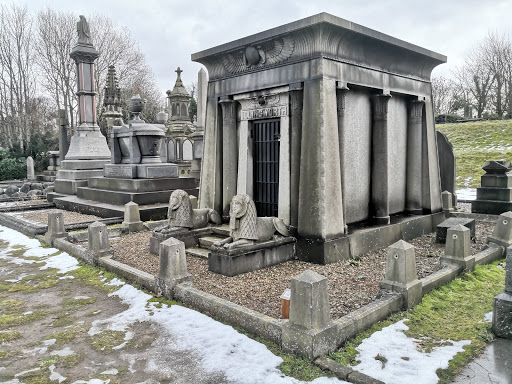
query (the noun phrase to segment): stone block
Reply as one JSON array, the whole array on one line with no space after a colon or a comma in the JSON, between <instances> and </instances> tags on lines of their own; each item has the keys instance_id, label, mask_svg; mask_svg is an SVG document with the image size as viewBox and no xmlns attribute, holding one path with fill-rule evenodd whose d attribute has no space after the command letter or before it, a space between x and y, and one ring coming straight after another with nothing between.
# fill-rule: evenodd
<instances>
[{"instance_id":1,"label":"stone block","mask_svg":"<svg viewBox=\"0 0 512 384\"><path fill-rule=\"evenodd\" d=\"M512 202L512 188L507 188L485 187L478 187L476 193L477 200L497 201Z\"/></svg>"},{"instance_id":2,"label":"stone block","mask_svg":"<svg viewBox=\"0 0 512 384\"><path fill-rule=\"evenodd\" d=\"M104 165L110 164L110 160L96 160L65 160L61 162L61 169L66 170L88 170L88 169L92 170L103 169Z\"/></svg>"},{"instance_id":3,"label":"stone block","mask_svg":"<svg viewBox=\"0 0 512 384\"><path fill-rule=\"evenodd\" d=\"M490 214L499 215L503 213L508 211L512 211L512 202L495 201L479 200L475 200L471 202L471 212L474 213Z\"/></svg>"},{"instance_id":4,"label":"stone block","mask_svg":"<svg viewBox=\"0 0 512 384\"><path fill-rule=\"evenodd\" d=\"M140 219L139 205L133 202L130 202L124 205L124 220L121 226L130 232L136 232L144 230L144 226L142 221Z\"/></svg>"},{"instance_id":5,"label":"stone block","mask_svg":"<svg viewBox=\"0 0 512 384\"><path fill-rule=\"evenodd\" d=\"M441 257L441 265L454 264L458 265L467 271L473 270L475 263L475 259L474 255L471 255L471 248L470 229L464 226L459 224L448 229L446 239L445 255Z\"/></svg>"},{"instance_id":6,"label":"stone block","mask_svg":"<svg viewBox=\"0 0 512 384\"><path fill-rule=\"evenodd\" d=\"M503 292L494 297L493 308L493 314L492 329L495 335L499 337L507 338L512 339L512 294L507 292Z\"/></svg>"},{"instance_id":7,"label":"stone block","mask_svg":"<svg viewBox=\"0 0 512 384\"><path fill-rule=\"evenodd\" d=\"M402 240L400 240L388 247L387 251L386 274L385 279L380 284L381 288L399 293L404 297L404 307L408 309L419 303L422 298L422 283L418 280L417 276L415 256L415 250L413 246Z\"/></svg>"},{"instance_id":8,"label":"stone block","mask_svg":"<svg viewBox=\"0 0 512 384\"><path fill-rule=\"evenodd\" d=\"M475 220L467 218L457 218L453 217L449 218L438 225L436 231L436 242L441 243L445 243L448 229L456 225L462 225L470 229L470 237L473 241L475 238Z\"/></svg>"},{"instance_id":9,"label":"stone block","mask_svg":"<svg viewBox=\"0 0 512 384\"><path fill-rule=\"evenodd\" d=\"M512 212L508 211L509 212L502 213L498 219L495 227L491 236L488 237L488 241L502 246L508 248L512 243Z\"/></svg>"},{"instance_id":10,"label":"stone block","mask_svg":"<svg viewBox=\"0 0 512 384\"><path fill-rule=\"evenodd\" d=\"M159 290L167 297L173 297L174 287L178 284L191 281L191 275L188 273L184 243L174 238L170 238L160 243L159 256L160 256L159 269L159 273L156 279L156 283Z\"/></svg>"},{"instance_id":11,"label":"stone block","mask_svg":"<svg viewBox=\"0 0 512 384\"><path fill-rule=\"evenodd\" d=\"M333 352L337 349L337 328L335 323L331 321L324 327L320 329L310 329L288 322L284 322L282 329L282 346L283 350L297 354L311 360L328 353Z\"/></svg>"},{"instance_id":12,"label":"stone block","mask_svg":"<svg viewBox=\"0 0 512 384\"><path fill-rule=\"evenodd\" d=\"M507 188L512 188L512 174L485 174L481 176L481 187Z\"/></svg>"},{"instance_id":13,"label":"stone block","mask_svg":"<svg viewBox=\"0 0 512 384\"><path fill-rule=\"evenodd\" d=\"M48 245L53 246L53 243L56 238L66 238L67 234L64 228L63 212L55 210L53 210L48 213L48 229L45 235L45 240Z\"/></svg>"},{"instance_id":14,"label":"stone block","mask_svg":"<svg viewBox=\"0 0 512 384\"><path fill-rule=\"evenodd\" d=\"M88 226L88 250L98 258L112 253L108 234L108 230L105 224L100 222L94 222Z\"/></svg>"},{"instance_id":15,"label":"stone block","mask_svg":"<svg viewBox=\"0 0 512 384\"><path fill-rule=\"evenodd\" d=\"M19 190L20 192L27 193L30 191L30 183L24 183L20 189Z\"/></svg>"},{"instance_id":16,"label":"stone block","mask_svg":"<svg viewBox=\"0 0 512 384\"><path fill-rule=\"evenodd\" d=\"M87 180L76 180L60 179L56 179L54 185L54 189L57 194L77 195L77 188L86 187L88 182Z\"/></svg>"}]
</instances>

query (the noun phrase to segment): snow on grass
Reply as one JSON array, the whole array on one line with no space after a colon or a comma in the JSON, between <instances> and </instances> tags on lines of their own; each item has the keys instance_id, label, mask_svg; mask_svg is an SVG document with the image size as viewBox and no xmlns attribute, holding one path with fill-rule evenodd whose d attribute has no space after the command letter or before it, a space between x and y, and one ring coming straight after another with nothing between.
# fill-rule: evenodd
<instances>
[{"instance_id":1,"label":"snow on grass","mask_svg":"<svg viewBox=\"0 0 512 384\"><path fill-rule=\"evenodd\" d=\"M75 352L68 347L65 347L64 349L52 351L50 354L53 355L62 356L60 357L70 356L74 354Z\"/></svg>"},{"instance_id":2,"label":"snow on grass","mask_svg":"<svg viewBox=\"0 0 512 384\"><path fill-rule=\"evenodd\" d=\"M19 265L24 264L31 264L37 262L43 262L46 264L39 269L43 270L49 268L54 268L58 270L58 273L63 274L67 273L78 268L78 261L74 258L64 252L56 254L59 250L55 248L44 248L38 240L30 238L16 231L0 225L0 239L9 245L0 251L0 258ZM14 257L7 255L12 250L27 248L22 257ZM39 260L23 258L25 257L39 258Z\"/></svg>"},{"instance_id":3,"label":"snow on grass","mask_svg":"<svg viewBox=\"0 0 512 384\"><path fill-rule=\"evenodd\" d=\"M194 351L203 369L208 372L225 374L227 379L235 383L252 384L268 383L283 384L296 384L301 382L293 378L284 376L276 367L281 364L282 359L274 355L263 345L239 333L231 327L216 321L200 313L187 308L176 305L157 308L154 303L147 303L153 297L125 283L118 291L110 294L110 296L118 296L125 304L130 305L128 309L107 319L98 320L94 321L88 333L92 336L100 333L106 329L114 331L127 332L130 325L139 322L154 322L161 326L162 331L160 336L170 340L166 345L170 354L177 350L187 350ZM149 361L147 369L157 374L165 371L168 367ZM320 378L311 382L315 384L340 383L347 383L338 379L326 378Z\"/></svg>"},{"instance_id":4,"label":"snow on grass","mask_svg":"<svg viewBox=\"0 0 512 384\"><path fill-rule=\"evenodd\" d=\"M492 323L493 317L493 313L492 311L487 313L486 313L484 317L484 321L490 323Z\"/></svg>"},{"instance_id":5,"label":"snow on grass","mask_svg":"<svg viewBox=\"0 0 512 384\"><path fill-rule=\"evenodd\" d=\"M462 200L475 200L476 198L476 189L474 188L465 188L463 189L457 189L456 191L457 199Z\"/></svg>"},{"instance_id":6,"label":"snow on grass","mask_svg":"<svg viewBox=\"0 0 512 384\"><path fill-rule=\"evenodd\" d=\"M455 342L451 341L451 345L436 347L429 353L419 352L416 345L422 341L407 337L404 333L408 328L404 323L405 319L376 332L362 342L357 349L359 353L358 359L362 362L353 369L390 384L430 384L438 382L437 369L443 369L447 368L450 360L458 353L463 351L463 346L471 343L467 340Z\"/></svg>"}]
</instances>

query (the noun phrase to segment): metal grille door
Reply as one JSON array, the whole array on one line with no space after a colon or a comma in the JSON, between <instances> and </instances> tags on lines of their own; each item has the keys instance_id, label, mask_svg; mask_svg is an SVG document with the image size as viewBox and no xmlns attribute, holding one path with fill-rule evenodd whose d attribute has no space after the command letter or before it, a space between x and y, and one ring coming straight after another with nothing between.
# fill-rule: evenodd
<instances>
[{"instance_id":1,"label":"metal grille door","mask_svg":"<svg viewBox=\"0 0 512 384\"><path fill-rule=\"evenodd\" d=\"M254 199L258 215L261 217L278 215L279 164L279 157L280 123L280 119L268 120L257 121L253 123L252 135L253 143L254 185Z\"/></svg>"}]
</instances>

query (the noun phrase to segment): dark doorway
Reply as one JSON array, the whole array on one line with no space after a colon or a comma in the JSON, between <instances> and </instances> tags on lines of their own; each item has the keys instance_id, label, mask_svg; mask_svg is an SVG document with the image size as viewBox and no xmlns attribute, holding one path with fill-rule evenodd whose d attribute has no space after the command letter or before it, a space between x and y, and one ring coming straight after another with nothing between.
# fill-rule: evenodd
<instances>
[{"instance_id":1,"label":"dark doorway","mask_svg":"<svg viewBox=\"0 0 512 384\"><path fill-rule=\"evenodd\" d=\"M261 217L278 215L279 168L279 153L280 149L279 145L280 137L280 119L274 119L272 120L262 120L253 122L253 126L251 135L253 142L253 151L254 199L258 215Z\"/></svg>"}]
</instances>

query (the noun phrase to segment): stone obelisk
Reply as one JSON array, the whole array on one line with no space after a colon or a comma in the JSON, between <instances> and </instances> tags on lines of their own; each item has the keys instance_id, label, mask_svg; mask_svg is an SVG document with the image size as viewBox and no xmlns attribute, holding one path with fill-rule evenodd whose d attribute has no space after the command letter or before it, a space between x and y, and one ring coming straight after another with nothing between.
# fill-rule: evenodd
<instances>
[{"instance_id":1,"label":"stone obelisk","mask_svg":"<svg viewBox=\"0 0 512 384\"><path fill-rule=\"evenodd\" d=\"M78 42L72 50L70 56L76 62L78 109L78 119L76 131L71 139L68 151L57 175L55 183L55 194L76 194L77 187L87 186L87 181L89 177L103 176L103 165L109 163L111 156L106 139L102 134L97 124L96 107L96 96L94 72L94 62L100 54L92 44L89 26L84 16L80 16L80 20L77 24Z\"/></svg>"}]
</instances>

